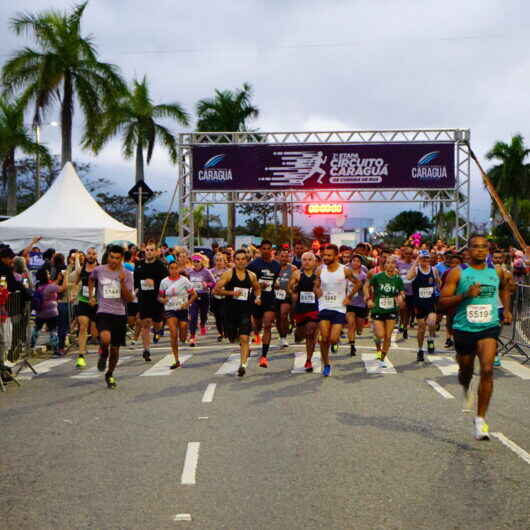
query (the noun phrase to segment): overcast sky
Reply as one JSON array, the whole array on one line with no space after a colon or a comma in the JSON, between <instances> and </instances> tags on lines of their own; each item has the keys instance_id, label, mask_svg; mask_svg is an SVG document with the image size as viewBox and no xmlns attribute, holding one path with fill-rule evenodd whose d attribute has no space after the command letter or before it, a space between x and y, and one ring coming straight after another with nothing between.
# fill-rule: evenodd
<instances>
[{"instance_id":1,"label":"overcast sky","mask_svg":"<svg viewBox=\"0 0 530 530\"><path fill-rule=\"evenodd\" d=\"M515 133L523 134L530 144L530 30L530 2L523 0L303 0L177 2L173 0L91 0L85 13L82 33L93 34L102 60L119 65L126 79L147 75L155 103L179 101L191 114L198 99L211 96L215 88L236 88L248 81L254 88L254 103L260 108L260 117L250 125L265 131L433 128L470 128L473 148L487 166L484 155L497 139L508 140ZM113 142L96 158L78 148L80 118L77 114L73 158L91 162L96 175L111 178L121 192L127 190L134 181L133 161L122 160L119 141ZM26 41L7 31L8 19L20 9L31 11L70 7L73 2L61 0L11 0L0 3L0 53L3 59ZM151 188L166 191L161 207L168 203L175 184L176 170L162 151L157 149L145 177ZM375 217L378 226L397 213L414 205L350 205L348 215ZM473 168L471 213L474 221L485 221L489 216L489 197L483 189L478 172ZM58 130L48 126L41 134L54 153L60 153ZM57 110L49 114L48 121L59 119Z\"/></svg>"}]
</instances>

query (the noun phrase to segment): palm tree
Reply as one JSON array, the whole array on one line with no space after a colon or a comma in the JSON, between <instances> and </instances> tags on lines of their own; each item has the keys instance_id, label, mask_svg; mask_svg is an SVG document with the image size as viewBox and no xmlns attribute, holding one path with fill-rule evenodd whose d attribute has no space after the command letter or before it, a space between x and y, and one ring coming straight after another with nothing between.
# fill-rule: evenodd
<instances>
[{"instance_id":1,"label":"palm tree","mask_svg":"<svg viewBox=\"0 0 530 530\"><path fill-rule=\"evenodd\" d=\"M123 89L124 84L116 66L98 61L92 36L81 36L81 19L88 2L84 2L68 12L48 10L36 14L22 13L11 19L10 27L18 35L25 33L37 43L38 49L26 47L18 51L4 65L1 77L2 83L8 96L18 91L22 92L21 99L28 104L34 103L34 122L39 125L44 115L57 101L60 105L60 119L62 138L61 165L72 160L72 128L75 100L79 103L85 119L85 129L88 133L93 130L104 104L112 100L116 91Z\"/></svg>"},{"instance_id":2,"label":"palm tree","mask_svg":"<svg viewBox=\"0 0 530 530\"><path fill-rule=\"evenodd\" d=\"M31 133L24 125L24 102L19 100L13 103L9 103L0 97L0 160L2 164L2 176L7 185L7 204L6 213L10 216L16 215L17 211L17 184L16 151L19 150L28 155L38 155L43 162L50 167L52 163L51 157L46 147L33 141Z\"/></svg>"},{"instance_id":3,"label":"palm tree","mask_svg":"<svg viewBox=\"0 0 530 530\"><path fill-rule=\"evenodd\" d=\"M510 144L500 141L496 142L492 149L486 155L487 159L501 162L487 172L498 194L505 203L513 218L515 223L519 225L521 215L522 201L530 196L530 165L524 162L530 153L530 149L525 146L523 137L519 134L512 137ZM494 203L492 203L492 213L496 214L496 208Z\"/></svg>"},{"instance_id":4,"label":"palm tree","mask_svg":"<svg viewBox=\"0 0 530 530\"><path fill-rule=\"evenodd\" d=\"M247 120L258 118L259 109L251 104L252 91L250 84L244 83L242 89L221 91L216 89L214 97L199 100L196 107L198 117L197 132L238 132L247 130ZM227 239L229 244L234 245L235 237L236 212L235 205L232 201L227 207ZM234 194L230 193L230 200L234 201Z\"/></svg>"},{"instance_id":5,"label":"palm tree","mask_svg":"<svg viewBox=\"0 0 530 530\"><path fill-rule=\"evenodd\" d=\"M180 104L174 103L153 105L147 80L145 75L141 82L134 80L131 90L125 88L119 98L101 114L99 124L95 131L85 135L83 139L83 146L91 149L97 154L111 138L118 134L122 134L122 151L125 158L130 160L134 154L136 162L135 171L135 183L144 179L144 150L147 164L151 161L157 139L168 152L172 163L177 163L176 136L167 128L155 120L169 118L185 126L189 124L189 117Z\"/></svg>"}]
</instances>

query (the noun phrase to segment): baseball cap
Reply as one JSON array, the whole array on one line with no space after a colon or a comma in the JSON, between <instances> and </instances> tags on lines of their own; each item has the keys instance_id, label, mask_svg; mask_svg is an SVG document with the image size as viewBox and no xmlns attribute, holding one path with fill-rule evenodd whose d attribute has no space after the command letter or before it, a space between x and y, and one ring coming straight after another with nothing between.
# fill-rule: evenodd
<instances>
[{"instance_id":1,"label":"baseball cap","mask_svg":"<svg viewBox=\"0 0 530 530\"><path fill-rule=\"evenodd\" d=\"M430 254L429 251L425 250L420 250L418 255L419 255L420 258L430 258Z\"/></svg>"},{"instance_id":2,"label":"baseball cap","mask_svg":"<svg viewBox=\"0 0 530 530\"><path fill-rule=\"evenodd\" d=\"M191 261L193 261L202 262L203 260L202 256L198 254L196 254L191 257Z\"/></svg>"}]
</instances>

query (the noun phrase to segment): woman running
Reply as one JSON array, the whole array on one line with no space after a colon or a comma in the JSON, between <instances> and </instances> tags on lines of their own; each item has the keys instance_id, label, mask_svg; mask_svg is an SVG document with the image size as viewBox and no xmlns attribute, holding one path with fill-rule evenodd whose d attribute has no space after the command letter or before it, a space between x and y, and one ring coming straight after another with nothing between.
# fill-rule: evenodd
<instances>
[{"instance_id":1,"label":"woman running","mask_svg":"<svg viewBox=\"0 0 530 530\"><path fill-rule=\"evenodd\" d=\"M347 307L347 311L346 315L348 338L350 345L350 356L356 356L356 348L355 344L356 334L361 335L363 331L368 315L368 310L367 305L364 299L363 290L367 278L367 274L363 269L361 257L358 255L353 255L350 266L356 278L360 281L362 286L356 294L352 296L350 304ZM350 281L348 285L348 293L353 286Z\"/></svg>"},{"instance_id":2,"label":"woman running","mask_svg":"<svg viewBox=\"0 0 530 530\"><path fill-rule=\"evenodd\" d=\"M224 296L216 294L212 294L210 308L214 316L216 326L218 333L217 341L221 343L225 335L224 326L225 314L225 304L226 300ZM209 270L217 284L223 274L229 270L227 263L226 256L221 253L216 253L214 260L215 266Z\"/></svg>"}]
</instances>

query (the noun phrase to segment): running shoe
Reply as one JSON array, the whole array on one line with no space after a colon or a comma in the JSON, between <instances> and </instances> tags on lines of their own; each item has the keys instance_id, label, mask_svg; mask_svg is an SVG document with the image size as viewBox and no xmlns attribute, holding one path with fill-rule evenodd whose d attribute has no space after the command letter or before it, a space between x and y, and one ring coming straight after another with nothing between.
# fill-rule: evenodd
<instances>
[{"instance_id":1,"label":"running shoe","mask_svg":"<svg viewBox=\"0 0 530 530\"><path fill-rule=\"evenodd\" d=\"M337 353L338 349L338 344L332 344L330 349L331 349L332 354L333 353Z\"/></svg>"},{"instance_id":2,"label":"running shoe","mask_svg":"<svg viewBox=\"0 0 530 530\"><path fill-rule=\"evenodd\" d=\"M403 330L403 339L408 339L408 330L409 329L405 328Z\"/></svg>"},{"instance_id":3,"label":"running shoe","mask_svg":"<svg viewBox=\"0 0 530 530\"><path fill-rule=\"evenodd\" d=\"M424 354L423 350L420 349L417 354L417 357L416 362L424 362Z\"/></svg>"},{"instance_id":4,"label":"running shoe","mask_svg":"<svg viewBox=\"0 0 530 530\"><path fill-rule=\"evenodd\" d=\"M259 362L259 366L263 368L267 368L268 366L268 361L267 357L263 356L261 356Z\"/></svg>"},{"instance_id":5,"label":"running shoe","mask_svg":"<svg viewBox=\"0 0 530 530\"><path fill-rule=\"evenodd\" d=\"M102 353L101 353L98 360L97 367L98 371L102 372L105 371L108 357L109 356Z\"/></svg>"},{"instance_id":6,"label":"running shoe","mask_svg":"<svg viewBox=\"0 0 530 530\"><path fill-rule=\"evenodd\" d=\"M484 418L476 417L474 421L474 433L475 439L479 441L483 441L490 440L489 429L489 425L485 422Z\"/></svg>"},{"instance_id":7,"label":"running shoe","mask_svg":"<svg viewBox=\"0 0 530 530\"><path fill-rule=\"evenodd\" d=\"M454 346L454 341L450 338L448 338L445 343L445 347L448 348L450 348Z\"/></svg>"},{"instance_id":8,"label":"running shoe","mask_svg":"<svg viewBox=\"0 0 530 530\"><path fill-rule=\"evenodd\" d=\"M151 358L149 350L144 350L143 355L144 361L147 362L151 362Z\"/></svg>"},{"instance_id":9,"label":"running shoe","mask_svg":"<svg viewBox=\"0 0 530 530\"><path fill-rule=\"evenodd\" d=\"M153 336L153 342L154 344L158 344L159 342L159 335L157 331L154 331Z\"/></svg>"},{"instance_id":10,"label":"running shoe","mask_svg":"<svg viewBox=\"0 0 530 530\"><path fill-rule=\"evenodd\" d=\"M469 413L473 411L474 397L471 384L470 385L467 389L463 386L463 396L462 411L465 413Z\"/></svg>"},{"instance_id":11,"label":"running shoe","mask_svg":"<svg viewBox=\"0 0 530 530\"><path fill-rule=\"evenodd\" d=\"M388 366L386 362L384 361L386 360L380 360L379 363L379 368L384 369L386 369Z\"/></svg>"},{"instance_id":12,"label":"running shoe","mask_svg":"<svg viewBox=\"0 0 530 530\"><path fill-rule=\"evenodd\" d=\"M205 326L201 326L200 329L200 334L201 336L205 336L207 333L207 327Z\"/></svg>"},{"instance_id":13,"label":"running shoe","mask_svg":"<svg viewBox=\"0 0 530 530\"><path fill-rule=\"evenodd\" d=\"M496 355L495 358L494 363L493 361L493 366L497 367L501 367L501 360L500 355Z\"/></svg>"},{"instance_id":14,"label":"running shoe","mask_svg":"<svg viewBox=\"0 0 530 530\"><path fill-rule=\"evenodd\" d=\"M289 346L288 341L289 340L285 337L281 338L280 339L280 345L283 349L284 348Z\"/></svg>"},{"instance_id":15,"label":"running shoe","mask_svg":"<svg viewBox=\"0 0 530 530\"><path fill-rule=\"evenodd\" d=\"M331 373L331 365L325 365L322 371L322 375L325 377L329 377Z\"/></svg>"},{"instance_id":16,"label":"running shoe","mask_svg":"<svg viewBox=\"0 0 530 530\"><path fill-rule=\"evenodd\" d=\"M258 345L261 344L261 336L259 334L255 334L254 338L253 339L253 343L258 344Z\"/></svg>"},{"instance_id":17,"label":"running shoe","mask_svg":"<svg viewBox=\"0 0 530 530\"><path fill-rule=\"evenodd\" d=\"M194 336L192 336L189 341L189 345L192 347L195 347L196 345L196 340Z\"/></svg>"},{"instance_id":18,"label":"running shoe","mask_svg":"<svg viewBox=\"0 0 530 530\"><path fill-rule=\"evenodd\" d=\"M76 362L76 368L85 368L87 365L86 361L83 355L79 355Z\"/></svg>"},{"instance_id":19,"label":"running shoe","mask_svg":"<svg viewBox=\"0 0 530 530\"><path fill-rule=\"evenodd\" d=\"M130 341L130 345L132 346L136 345L136 341L135 339L131 339Z\"/></svg>"},{"instance_id":20,"label":"running shoe","mask_svg":"<svg viewBox=\"0 0 530 530\"><path fill-rule=\"evenodd\" d=\"M117 385L116 380L112 375L106 374L105 376L105 380L107 384L107 387L111 389L115 389Z\"/></svg>"},{"instance_id":21,"label":"running shoe","mask_svg":"<svg viewBox=\"0 0 530 530\"><path fill-rule=\"evenodd\" d=\"M240 365L237 372L239 377L243 377L245 375L246 371L245 367L241 365Z\"/></svg>"},{"instance_id":22,"label":"running shoe","mask_svg":"<svg viewBox=\"0 0 530 530\"><path fill-rule=\"evenodd\" d=\"M222 342L223 338L222 334L221 336L220 334L217 338L217 342L220 342L218 343Z\"/></svg>"},{"instance_id":23,"label":"running shoe","mask_svg":"<svg viewBox=\"0 0 530 530\"><path fill-rule=\"evenodd\" d=\"M375 359L379 361L383 360L382 359L382 353L378 351L377 351L375 355Z\"/></svg>"},{"instance_id":24,"label":"running shoe","mask_svg":"<svg viewBox=\"0 0 530 530\"><path fill-rule=\"evenodd\" d=\"M350 347L350 356L356 356L356 348L355 344L351 344Z\"/></svg>"},{"instance_id":25,"label":"running shoe","mask_svg":"<svg viewBox=\"0 0 530 530\"><path fill-rule=\"evenodd\" d=\"M428 353L430 354L434 354L435 350L434 342L433 340L429 340L427 341L428 349Z\"/></svg>"},{"instance_id":26,"label":"running shoe","mask_svg":"<svg viewBox=\"0 0 530 530\"><path fill-rule=\"evenodd\" d=\"M177 361L171 365L170 368L172 370L177 368L180 367L180 361Z\"/></svg>"},{"instance_id":27,"label":"running shoe","mask_svg":"<svg viewBox=\"0 0 530 530\"><path fill-rule=\"evenodd\" d=\"M311 361L309 360L305 362L304 367L305 371L309 373L312 372L313 372L313 366Z\"/></svg>"},{"instance_id":28,"label":"running shoe","mask_svg":"<svg viewBox=\"0 0 530 530\"><path fill-rule=\"evenodd\" d=\"M403 333L404 331L404 329L402 325L400 325L398 329L399 334L400 333Z\"/></svg>"}]
</instances>

